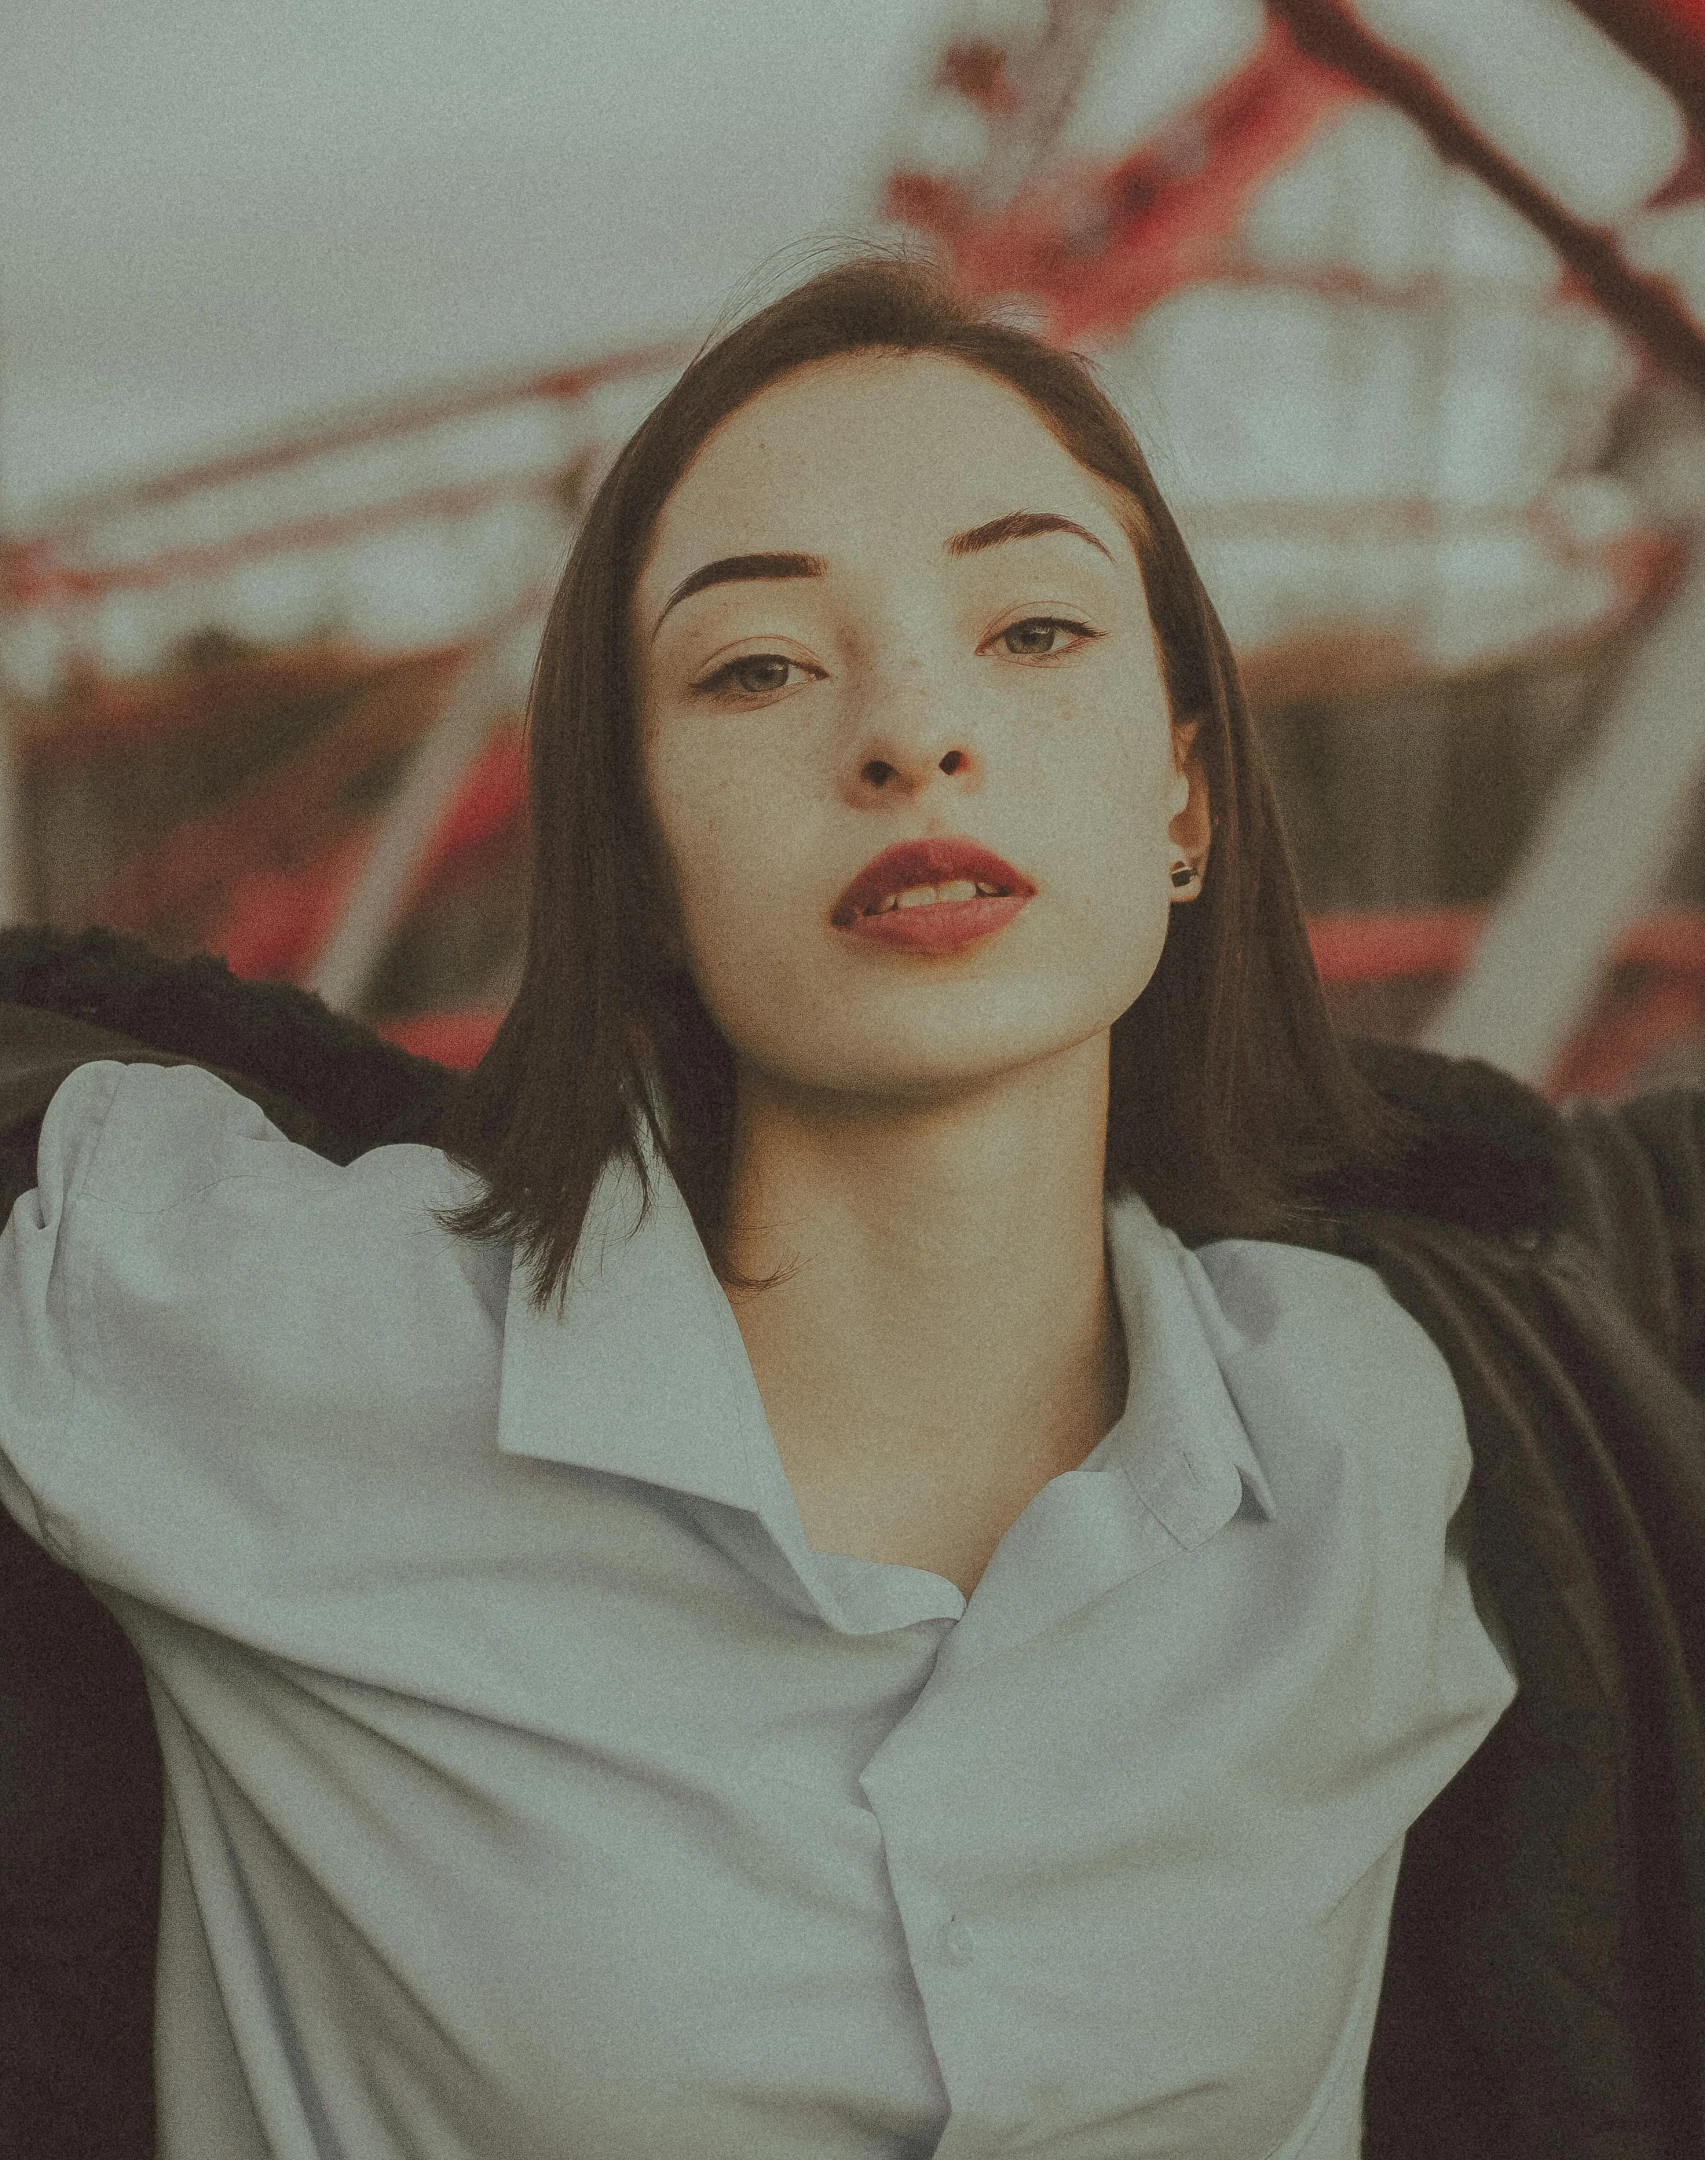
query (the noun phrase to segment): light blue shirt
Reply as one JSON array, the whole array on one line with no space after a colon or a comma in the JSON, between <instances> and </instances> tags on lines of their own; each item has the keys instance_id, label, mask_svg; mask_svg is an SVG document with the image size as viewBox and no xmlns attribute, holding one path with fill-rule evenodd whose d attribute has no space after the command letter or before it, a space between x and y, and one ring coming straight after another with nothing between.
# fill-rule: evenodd
<instances>
[{"instance_id":1,"label":"light blue shirt","mask_svg":"<svg viewBox=\"0 0 1705 2160\"><path fill-rule=\"evenodd\" d=\"M1444 1357L1366 1266L1294 1246L1229 1240L1191 1252L1136 1199L1108 1206L1109 1251L1133 1376L1123 1417L1083 1463L1034 1495L967 1598L934 1572L809 1549L732 1310L663 1164L641 1229L632 1171L612 1167L596 1193L564 1319L533 1312L510 1246L453 1240L426 1212L477 1190L438 1150L390 1145L340 1168L284 1138L250 1102L199 1068L93 1062L61 1085L42 1125L38 1180L0 1236L0 1497L22 1525L96 1587L143 1658L168 1781L157 2018L161 2160L871 2160L878 2156L1340 2160L1359 2151L1363 2079L1404 1832L1491 1731L1516 1684L1475 1609L1451 1528L1471 1467L1460 1401Z\"/></svg>"}]
</instances>

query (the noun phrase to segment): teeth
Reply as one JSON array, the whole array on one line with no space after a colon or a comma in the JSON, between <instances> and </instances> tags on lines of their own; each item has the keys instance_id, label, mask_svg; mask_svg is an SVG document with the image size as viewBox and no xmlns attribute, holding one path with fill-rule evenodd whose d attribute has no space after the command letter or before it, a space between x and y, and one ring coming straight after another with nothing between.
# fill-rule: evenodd
<instances>
[{"instance_id":1,"label":"teeth","mask_svg":"<svg viewBox=\"0 0 1705 2160\"><path fill-rule=\"evenodd\" d=\"M872 914L891 911L897 907L908 908L932 904L937 901L954 902L968 901L978 896L994 896L1000 890L995 885L967 880L953 881L938 887L920 886L886 897L868 912Z\"/></svg>"}]
</instances>

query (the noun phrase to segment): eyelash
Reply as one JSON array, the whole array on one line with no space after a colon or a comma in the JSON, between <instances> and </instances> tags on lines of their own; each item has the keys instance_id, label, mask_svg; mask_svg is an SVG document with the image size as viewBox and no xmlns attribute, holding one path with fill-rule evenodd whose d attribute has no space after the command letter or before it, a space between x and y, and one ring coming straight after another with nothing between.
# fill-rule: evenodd
<instances>
[{"instance_id":1,"label":"eyelash","mask_svg":"<svg viewBox=\"0 0 1705 2160\"><path fill-rule=\"evenodd\" d=\"M1085 640L1092 640L1101 634L1074 620L1056 616L1040 616L1023 619L1007 626L1002 632L996 634L997 641L1018 631L1038 626L1068 631ZM1026 655L1010 654L1009 657L1029 657L1043 659L1058 657L1053 651L1047 653Z\"/></svg>"},{"instance_id":2,"label":"eyelash","mask_svg":"<svg viewBox=\"0 0 1705 2160\"><path fill-rule=\"evenodd\" d=\"M740 668L766 661L779 661L790 667L803 668L804 664L778 653L756 652L742 655L718 669L692 688L701 695L716 695L730 682ZM1102 634L1074 620L1056 616L1040 616L1020 619L996 634L995 642L1022 630L1041 627L1066 631L1083 640L1096 639ZM1020 655L1009 651L1009 657L1048 660L1062 656L1054 652ZM791 685L783 684L777 690L736 693L756 698L777 694Z\"/></svg>"}]
</instances>

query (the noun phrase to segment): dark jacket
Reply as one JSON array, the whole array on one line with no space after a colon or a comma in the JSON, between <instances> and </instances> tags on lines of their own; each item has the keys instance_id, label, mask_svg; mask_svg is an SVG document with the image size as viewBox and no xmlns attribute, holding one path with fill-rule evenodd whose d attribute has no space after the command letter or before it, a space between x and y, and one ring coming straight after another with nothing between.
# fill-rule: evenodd
<instances>
[{"instance_id":1,"label":"dark jacket","mask_svg":"<svg viewBox=\"0 0 1705 2160\"><path fill-rule=\"evenodd\" d=\"M1487 1065L1355 1039L1350 1052L1376 1087L1423 1116L1426 1131L1393 1180L1336 1191L1321 1245L1374 1267L1447 1358L1463 1400L1474 1465L1465 1505L1471 1583L1503 1622L1521 1689L1484 1744L1409 1831L1366 2087L1367 2160L1700 2160L1705 2154L1705 1089L1665 1089L1615 1109L1581 1102L1565 1113ZM152 2151L151 2047L161 1811L160 1763L136 1657L103 1606L0 1514L0 2154L33 2160L133 2160ZM163 963L126 938L27 930L0 934L0 1171L6 1207L34 1185L36 1133L49 1096L74 1065L92 1058L201 1063L256 1101L287 1135L342 1163L387 1141L431 1141L448 1078L290 987L239 983L215 960Z\"/></svg>"}]
</instances>

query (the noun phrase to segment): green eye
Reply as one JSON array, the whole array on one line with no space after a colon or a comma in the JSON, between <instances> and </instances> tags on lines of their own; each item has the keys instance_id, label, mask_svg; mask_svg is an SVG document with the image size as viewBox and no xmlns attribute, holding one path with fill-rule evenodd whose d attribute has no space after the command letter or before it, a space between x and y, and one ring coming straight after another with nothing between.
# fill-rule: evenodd
<instances>
[{"instance_id":1,"label":"green eye","mask_svg":"<svg viewBox=\"0 0 1705 2160\"><path fill-rule=\"evenodd\" d=\"M1085 625L1062 618L1040 617L1026 619L1010 626L999 634L999 639L1014 657L1051 657L1061 648L1055 644L1056 633L1065 632L1081 639L1098 635ZM1015 644L1013 640L1023 640L1022 644ZM1034 642L1040 636L1045 642Z\"/></svg>"},{"instance_id":2,"label":"green eye","mask_svg":"<svg viewBox=\"0 0 1705 2160\"><path fill-rule=\"evenodd\" d=\"M697 687L710 695L728 687L743 695L757 696L769 694L788 687L787 670L799 668L801 664L778 654L755 654L740 657L717 670Z\"/></svg>"}]
</instances>

